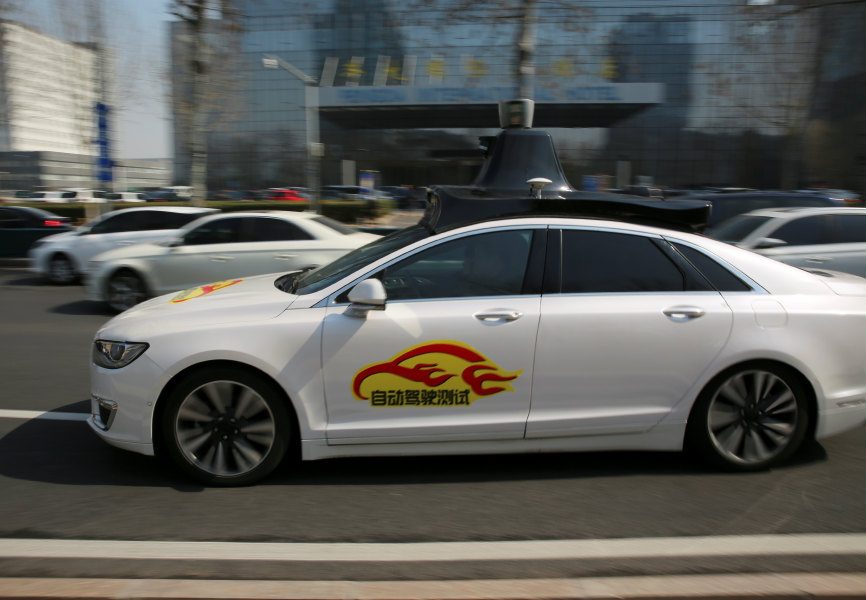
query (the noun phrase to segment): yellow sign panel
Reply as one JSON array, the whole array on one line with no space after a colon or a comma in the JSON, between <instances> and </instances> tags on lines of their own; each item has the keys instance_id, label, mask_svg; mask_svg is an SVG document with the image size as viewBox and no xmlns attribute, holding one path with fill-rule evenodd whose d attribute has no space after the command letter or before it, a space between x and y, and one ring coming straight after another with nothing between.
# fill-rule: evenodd
<instances>
[{"instance_id":1,"label":"yellow sign panel","mask_svg":"<svg viewBox=\"0 0 866 600\"><path fill-rule=\"evenodd\" d=\"M509 382L518 378L523 371L505 371L492 361L468 345L453 340L439 340L414 346L403 351L387 361L365 366L354 375L352 386L353 396L360 401L369 401L371 406L416 406L421 407L444 406L469 406L477 399L508 391L515 391Z\"/></svg>"},{"instance_id":2,"label":"yellow sign panel","mask_svg":"<svg viewBox=\"0 0 866 600\"><path fill-rule=\"evenodd\" d=\"M170 300L170 303L174 304L184 302L194 298L200 297L221 289L237 284L243 281L243 279L239 279L235 280L226 280L186 290L181 292Z\"/></svg>"}]
</instances>

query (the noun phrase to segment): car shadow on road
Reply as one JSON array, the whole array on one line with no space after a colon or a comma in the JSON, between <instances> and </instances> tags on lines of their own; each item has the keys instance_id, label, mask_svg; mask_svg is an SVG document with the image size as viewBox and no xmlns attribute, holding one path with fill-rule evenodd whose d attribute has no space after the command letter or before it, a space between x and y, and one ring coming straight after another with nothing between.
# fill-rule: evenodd
<instances>
[{"instance_id":1,"label":"car shadow on road","mask_svg":"<svg viewBox=\"0 0 866 600\"><path fill-rule=\"evenodd\" d=\"M50 312L58 314L81 316L79 315L97 315L111 317L116 315L118 312L113 310L103 303L89 300L82 300L68 303L51 308Z\"/></svg>"},{"instance_id":2,"label":"car shadow on road","mask_svg":"<svg viewBox=\"0 0 866 600\"><path fill-rule=\"evenodd\" d=\"M428 484L617 477L637 475L667 477L673 475L727 475L712 470L683 453L617 451L602 452L349 458L333 459L301 463L289 459L274 473L259 484L271 486ZM114 448L99 439L83 421L32 419L13 429L0 439L0 476L63 485L93 485L166 487L185 492L198 492L204 489L184 476L164 460ZM827 452L819 442L809 441L792 459L774 470L779 471L799 468L828 460ZM89 410L89 401L81 401L58 409L53 412L86 414Z\"/></svg>"}]
</instances>

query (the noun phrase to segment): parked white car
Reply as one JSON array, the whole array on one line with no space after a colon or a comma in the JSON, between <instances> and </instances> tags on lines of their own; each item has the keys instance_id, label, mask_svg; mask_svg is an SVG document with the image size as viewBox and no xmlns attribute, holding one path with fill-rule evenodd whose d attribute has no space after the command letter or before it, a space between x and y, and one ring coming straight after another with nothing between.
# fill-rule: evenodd
<instances>
[{"instance_id":1,"label":"parked white car","mask_svg":"<svg viewBox=\"0 0 866 600\"><path fill-rule=\"evenodd\" d=\"M103 252L123 246L174 238L179 228L200 217L218 211L214 209L194 207L143 207L118 210L100 216L72 231L57 234L37 240L30 249L28 255L31 261L31 270L47 277L53 284L70 284L77 280L92 257Z\"/></svg>"},{"instance_id":2,"label":"parked white car","mask_svg":"<svg viewBox=\"0 0 866 600\"><path fill-rule=\"evenodd\" d=\"M782 262L802 268L840 271L866 277L866 208L840 207L811 207L807 208L784 208L756 210L725 221L709 233L710 237L748 249Z\"/></svg>"},{"instance_id":3,"label":"parked white car","mask_svg":"<svg viewBox=\"0 0 866 600\"><path fill-rule=\"evenodd\" d=\"M125 310L150 297L234 278L316 267L330 262L348 252L378 238L375 234L360 232L334 220L317 214L286 211L263 211L230 213L207 216L192 222L169 241L139 245L107 252L95 257L90 263L86 277L89 298L104 301L117 311Z\"/></svg>"}]
</instances>

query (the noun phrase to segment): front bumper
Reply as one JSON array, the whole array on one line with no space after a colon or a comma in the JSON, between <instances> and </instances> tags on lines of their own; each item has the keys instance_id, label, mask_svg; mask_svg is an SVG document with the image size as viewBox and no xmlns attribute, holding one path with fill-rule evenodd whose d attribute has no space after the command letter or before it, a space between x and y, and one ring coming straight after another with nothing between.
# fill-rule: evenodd
<instances>
[{"instance_id":1,"label":"front bumper","mask_svg":"<svg viewBox=\"0 0 866 600\"><path fill-rule=\"evenodd\" d=\"M165 373L145 353L129 365L121 369L107 369L91 364L90 370L91 388L91 416L86 420L95 433L105 441L114 446L146 455L153 455L154 410Z\"/></svg>"}]
</instances>

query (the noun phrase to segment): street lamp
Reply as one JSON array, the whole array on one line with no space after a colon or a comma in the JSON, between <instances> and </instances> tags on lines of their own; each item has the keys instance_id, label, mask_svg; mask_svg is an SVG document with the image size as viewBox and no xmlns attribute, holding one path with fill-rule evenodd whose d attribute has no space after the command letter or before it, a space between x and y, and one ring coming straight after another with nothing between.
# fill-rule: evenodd
<instances>
[{"instance_id":1,"label":"street lamp","mask_svg":"<svg viewBox=\"0 0 866 600\"><path fill-rule=\"evenodd\" d=\"M304 98L305 102L306 130L306 181L311 193L311 208L315 213L320 213L320 162L324 152L324 147L319 138L319 94L318 81L291 64L273 55L264 55L262 59L263 67L271 69L283 68L303 83L305 91Z\"/></svg>"}]
</instances>

